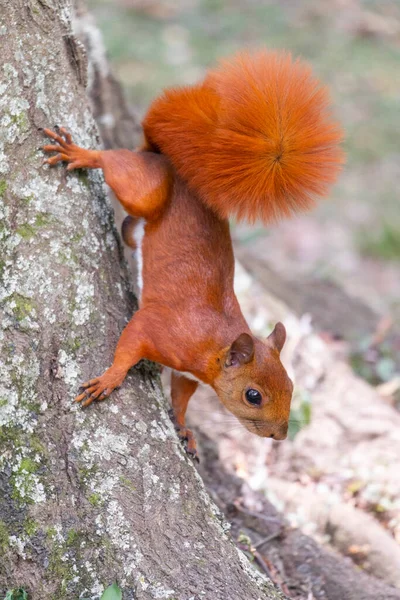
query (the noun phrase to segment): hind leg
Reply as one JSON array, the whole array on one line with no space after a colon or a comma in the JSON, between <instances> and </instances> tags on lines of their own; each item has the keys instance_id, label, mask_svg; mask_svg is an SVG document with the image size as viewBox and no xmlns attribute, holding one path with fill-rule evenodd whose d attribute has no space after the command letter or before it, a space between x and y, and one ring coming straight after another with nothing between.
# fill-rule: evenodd
<instances>
[{"instance_id":1,"label":"hind leg","mask_svg":"<svg viewBox=\"0 0 400 600\"><path fill-rule=\"evenodd\" d=\"M110 186L117 198L128 213L133 216L150 220L159 217L169 198L172 181L172 174L164 156L150 152L133 152L126 150L89 150L81 148L72 142L72 137L64 128L60 128L58 133L45 128L44 133L57 143L42 147L45 152L56 152L55 156L48 158L44 162L52 166L62 161L68 162L67 170L72 170L78 168L99 168L103 170L106 183Z\"/></svg>"},{"instance_id":2,"label":"hind leg","mask_svg":"<svg viewBox=\"0 0 400 600\"><path fill-rule=\"evenodd\" d=\"M171 396L174 422L178 436L182 441L186 440L186 452L198 460L196 442L192 431L186 427L185 420L185 415L189 401L198 386L198 382L188 378L176 372L172 371L171 378Z\"/></svg>"},{"instance_id":3,"label":"hind leg","mask_svg":"<svg viewBox=\"0 0 400 600\"><path fill-rule=\"evenodd\" d=\"M134 235L135 230L139 223L139 219L129 215L124 218L121 227L121 232L124 243L128 246L133 250L137 250L137 244Z\"/></svg>"},{"instance_id":4,"label":"hind leg","mask_svg":"<svg viewBox=\"0 0 400 600\"><path fill-rule=\"evenodd\" d=\"M42 149L46 152L56 152L57 154L43 161L50 165L55 165L59 162L64 161L68 162L67 170L71 170L79 168L89 168L87 169L101 168L100 157L102 151L89 150L81 148L72 142L72 136L63 128L58 128L59 133L44 128L44 133L53 140L56 144L45 145Z\"/></svg>"}]
</instances>

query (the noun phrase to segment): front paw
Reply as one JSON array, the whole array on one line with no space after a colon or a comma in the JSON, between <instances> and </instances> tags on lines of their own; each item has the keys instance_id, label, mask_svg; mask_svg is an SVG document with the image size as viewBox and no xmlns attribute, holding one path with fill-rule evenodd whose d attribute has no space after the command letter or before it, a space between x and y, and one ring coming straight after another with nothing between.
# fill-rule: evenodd
<instances>
[{"instance_id":1,"label":"front paw","mask_svg":"<svg viewBox=\"0 0 400 600\"><path fill-rule=\"evenodd\" d=\"M124 380L126 375L125 371L122 372L112 367L111 367L101 376L84 383L79 388L85 390L73 400L76 402L81 402L83 407L90 405L94 400L101 401L107 398L111 394L113 390L120 386Z\"/></svg>"},{"instance_id":2,"label":"front paw","mask_svg":"<svg viewBox=\"0 0 400 600\"><path fill-rule=\"evenodd\" d=\"M196 441L193 432L189 429L183 426L175 425L176 432L179 438L183 444L186 452L194 460L197 462L200 462L199 456L198 454Z\"/></svg>"}]
</instances>

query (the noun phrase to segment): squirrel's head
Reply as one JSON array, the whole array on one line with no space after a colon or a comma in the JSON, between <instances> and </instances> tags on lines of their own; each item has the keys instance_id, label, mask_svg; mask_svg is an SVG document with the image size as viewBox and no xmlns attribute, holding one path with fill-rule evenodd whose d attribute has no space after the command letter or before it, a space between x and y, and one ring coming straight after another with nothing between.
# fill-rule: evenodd
<instances>
[{"instance_id":1,"label":"squirrel's head","mask_svg":"<svg viewBox=\"0 0 400 600\"><path fill-rule=\"evenodd\" d=\"M293 389L293 384L280 360L280 354L286 338L286 330L282 323L277 323L273 331L264 342L247 333L242 333L223 354L220 375L214 380L214 388L225 407L236 416L243 425L251 432L262 437L271 437L278 440L284 440L287 434L291 400Z\"/></svg>"}]
</instances>

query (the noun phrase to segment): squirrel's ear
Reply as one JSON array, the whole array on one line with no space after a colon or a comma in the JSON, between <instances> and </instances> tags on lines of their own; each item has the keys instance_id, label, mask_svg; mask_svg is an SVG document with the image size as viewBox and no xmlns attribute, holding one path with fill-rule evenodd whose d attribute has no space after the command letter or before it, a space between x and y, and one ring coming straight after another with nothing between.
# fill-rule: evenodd
<instances>
[{"instance_id":1,"label":"squirrel's ear","mask_svg":"<svg viewBox=\"0 0 400 600\"><path fill-rule=\"evenodd\" d=\"M267 338L267 342L271 347L275 349L280 353L285 343L286 337L286 330L284 326L280 321L275 326L275 327L271 334Z\"/></svg>"},{"instance_id":2,"label":"squirrel's ear","mask_svg":"<svg viewBox=\"0 0 400 600\"><path fill-rule=\"evenodd\" d=\"M254 342L251 336L247 333L243 333L234 341L228 351L225 363L225 366L238 366L249 362L253 359L254 353Z\"/></svg>"}]
</instances>

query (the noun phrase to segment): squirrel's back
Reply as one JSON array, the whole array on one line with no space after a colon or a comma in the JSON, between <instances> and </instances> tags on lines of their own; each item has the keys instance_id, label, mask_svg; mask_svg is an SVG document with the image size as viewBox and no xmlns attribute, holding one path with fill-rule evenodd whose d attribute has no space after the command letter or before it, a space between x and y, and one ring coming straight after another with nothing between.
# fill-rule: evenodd
<instances>
[{"instance_id":1,"label":"squirrel's back","mask_svg":"<svg viewBox=\"0 0 400 600\"><path fill-rule=\"evenodd\" d=\"M151 105L143 124L145 136L150 147L168 156L179 174L202 200L223 218L234 216L252 221L259 218L266 222L309 208L317 197L325 195L336 178L343 160L343 154L339 146L342 136L341 128L330 116L328 91L312 75L309 66L285 53L262 51L254 54L240 53L230 60L222 61L219 67L209 72L202 84L168 90Z\"/></svg>"}]
</instances>

